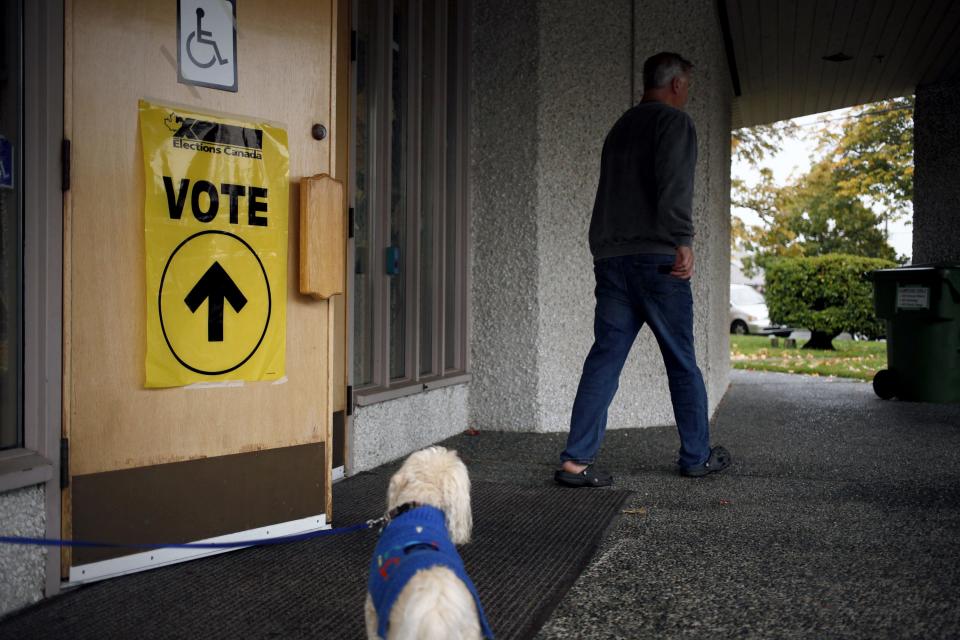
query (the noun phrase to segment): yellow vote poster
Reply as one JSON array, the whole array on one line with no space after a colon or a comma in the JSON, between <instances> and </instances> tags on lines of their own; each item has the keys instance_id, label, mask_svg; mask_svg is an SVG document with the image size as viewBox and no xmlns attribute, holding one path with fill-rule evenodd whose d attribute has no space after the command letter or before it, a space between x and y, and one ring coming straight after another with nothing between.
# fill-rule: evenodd
<instances>
[{"instance_id":1,"label":"yellow vote poster","mask_svg":"<svg viewBox=\"0 0 960 640\"><path fill-rule=\"evenodd\" d=\"M289 157L286 130L268 124L139 101L139 110L145 172L145 233L147 316L146 387L171 387L203 382L276 380L284 375L285 351Z\"/></svg>"}]
</instances>

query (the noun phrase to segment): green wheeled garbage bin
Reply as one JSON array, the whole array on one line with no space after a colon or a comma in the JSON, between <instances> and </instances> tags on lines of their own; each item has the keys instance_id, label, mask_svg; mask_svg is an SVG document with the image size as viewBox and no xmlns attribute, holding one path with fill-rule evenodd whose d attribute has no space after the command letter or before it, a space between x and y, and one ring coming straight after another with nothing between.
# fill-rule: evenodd
<instances>
[{"instance_id":1,"label":"green wheeled garbage bin","mask_svg":"<svg viewBox=\"0 0 960 640\"><path fill-rule=\"evenodd\" d=\"M896 397L902 400L948 403L960 401L960 265L921 265L873 271L868 275L874 286L874 306L878 317L886 321L888 369L877 372L873 382L874 391L883 399Z\"/></svg>"}]
</instances>

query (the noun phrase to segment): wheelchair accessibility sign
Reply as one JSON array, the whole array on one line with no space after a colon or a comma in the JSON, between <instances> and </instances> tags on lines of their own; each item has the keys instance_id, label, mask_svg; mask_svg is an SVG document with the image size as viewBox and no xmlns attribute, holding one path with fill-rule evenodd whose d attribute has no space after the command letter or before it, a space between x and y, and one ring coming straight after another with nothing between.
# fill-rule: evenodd
<instances>
[{"instance_id":1,"label":"wheelchair accessibility sign","mask_svg":"<svg viewBox=\"0 0 960 640\"><path fill-rule=\"evenodd\" d=\"M234 92L238 91L236 55L236 0L178 0L178 82Z\"/></svg>"}]
</instances>

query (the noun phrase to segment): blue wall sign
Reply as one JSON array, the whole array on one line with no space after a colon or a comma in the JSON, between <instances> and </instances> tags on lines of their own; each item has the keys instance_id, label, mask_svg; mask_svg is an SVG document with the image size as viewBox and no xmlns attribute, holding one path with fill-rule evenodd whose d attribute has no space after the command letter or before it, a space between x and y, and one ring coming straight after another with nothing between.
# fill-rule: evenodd
<instances>
[{"instance_id":1,"label":"blue wall sign","mask_svg":"<svg viewBox=\"0 0 960 640\"><path fill-rule=\"evenodd\" d=\"M14 185L13 166L13 145L4 137L0 135L0 188L13 189Z\"/></svg>"}]
</instances>

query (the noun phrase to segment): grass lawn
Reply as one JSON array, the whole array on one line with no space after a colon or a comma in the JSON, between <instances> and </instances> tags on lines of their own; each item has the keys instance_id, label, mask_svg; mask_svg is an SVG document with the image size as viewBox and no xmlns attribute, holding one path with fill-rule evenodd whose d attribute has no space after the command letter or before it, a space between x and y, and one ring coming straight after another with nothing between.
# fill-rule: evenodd
<instances>
[{"instance_id":1,"label":"grass lawn","mask_svg":"<svg viewBox=\"0 0 960 640\"><path fill-rule=\"evenodd\" d=\"M833 340L835 351L812 350L801 349L804 340L797 340L798 348L783 348L784 339L780 339L780 348L771 347L771 338L764 336L743 336L731 335L731 362L734 368L825 376L852 378L870 381L878 370L886 368L886 343L848 340Z\"/></svg>"}]
</instances>

